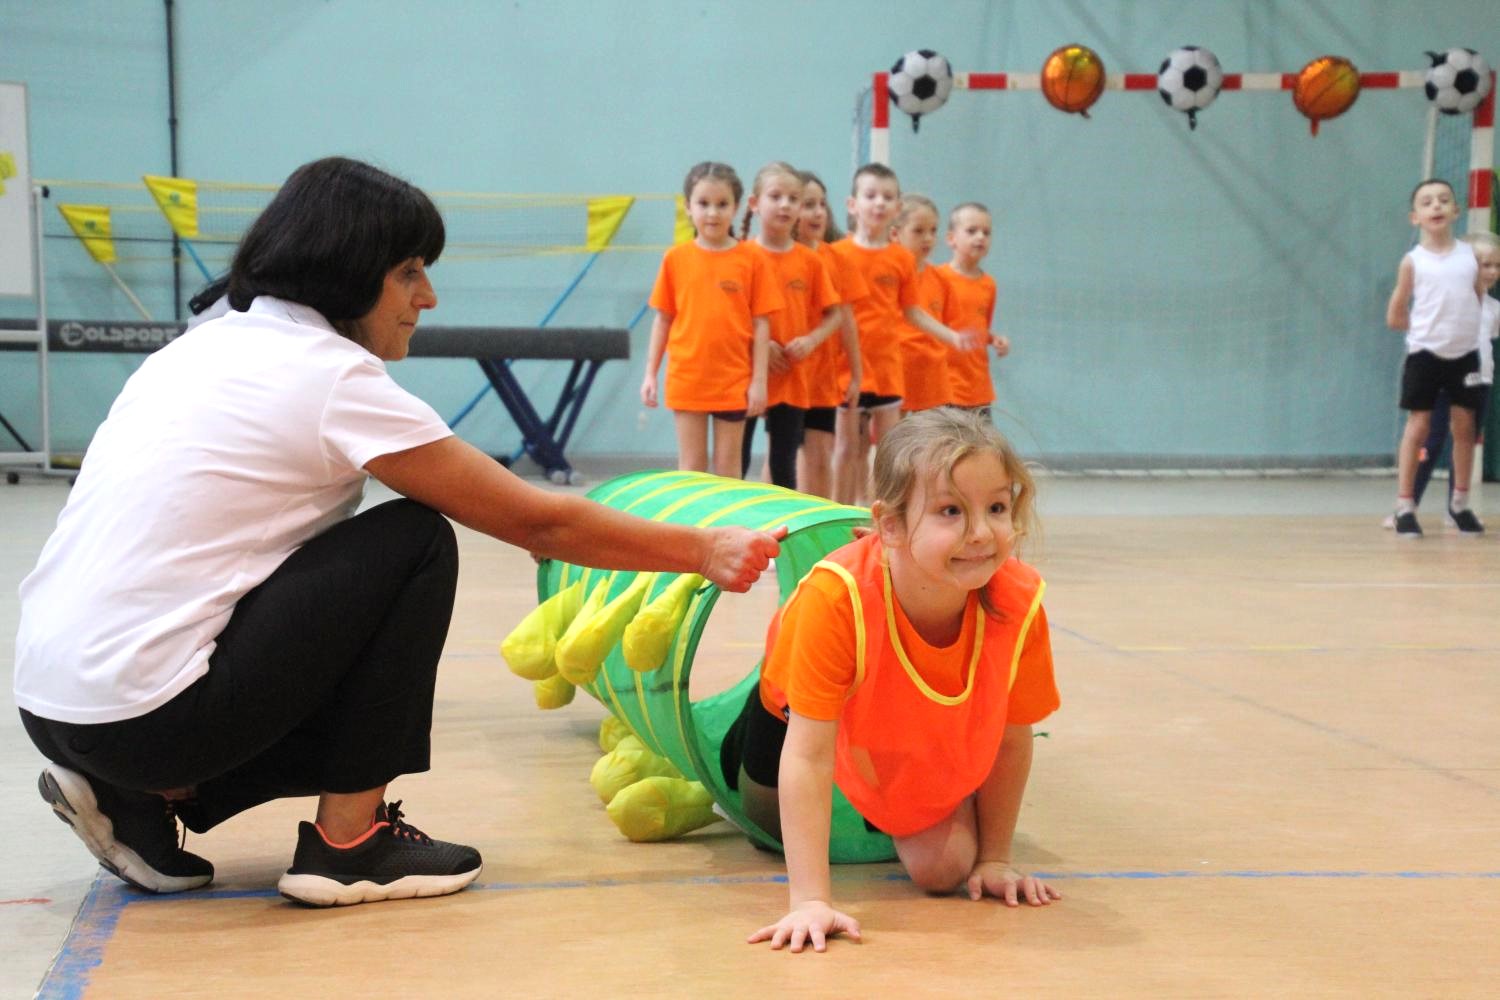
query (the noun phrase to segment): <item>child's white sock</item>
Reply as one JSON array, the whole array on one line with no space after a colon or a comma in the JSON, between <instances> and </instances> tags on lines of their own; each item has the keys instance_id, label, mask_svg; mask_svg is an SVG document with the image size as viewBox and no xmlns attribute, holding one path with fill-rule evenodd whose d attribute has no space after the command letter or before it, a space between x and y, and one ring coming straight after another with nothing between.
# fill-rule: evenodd
<instances>
[{"instance_id":1,"label":"child's white sock","mask_svg":"<svg viewBox=\"0 0 1500 1000\"><path fill-rule=\"evenodd\" d=\"M1414 501L1411 497L1398 497L1396 505L1396 515L1411 513L1415 513L1416 509Z\"/></svg>"},{"instance_id":2,"label":"child's white sock","mask_svg":"<svg viewBox=\"0 0 1500 1000\"><path fill-rule=\"evenodd\" d=\"M1455 512L1467 510L1469 502L1469 491L1455 488L1451 496L1450 509Z\"/></svg>"}]
</instances>

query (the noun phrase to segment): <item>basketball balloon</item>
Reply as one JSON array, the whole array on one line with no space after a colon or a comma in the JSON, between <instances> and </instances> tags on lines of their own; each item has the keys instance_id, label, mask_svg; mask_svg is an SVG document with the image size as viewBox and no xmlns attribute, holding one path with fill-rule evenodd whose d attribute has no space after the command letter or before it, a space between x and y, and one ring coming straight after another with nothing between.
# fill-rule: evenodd
<instances>
[{"instance_id":1,"label":"basketball balloon","mask_svg":"<svg viewBox=\"0 0 1500 1000\"><path fill-rule=\"evenodd\" d=\"M1320 121L1340 116L1354 104L1360 89L1359 72L1350 61L1342 57L1324 55L1311 61L1296 75L1293 96L1295 107L1310 120L1310 134L1317 136Z\"/></svg>"},{"instance_id":2,"label":"basketball balloon","mask_svg":"<svg viewBox=\"0 0 1500 1000\"><path fill-rule=\"evenodd\" d=\"M1080 114L1087 119L1089 109L1099 97L1105 87L1106 77L1105 68L1097 53L1085 46L1073 44L1061 47L1050 54L1043 66L1041 76L1041 88L1048 102L1061 111Z\"/></svg>"}]
</instances>

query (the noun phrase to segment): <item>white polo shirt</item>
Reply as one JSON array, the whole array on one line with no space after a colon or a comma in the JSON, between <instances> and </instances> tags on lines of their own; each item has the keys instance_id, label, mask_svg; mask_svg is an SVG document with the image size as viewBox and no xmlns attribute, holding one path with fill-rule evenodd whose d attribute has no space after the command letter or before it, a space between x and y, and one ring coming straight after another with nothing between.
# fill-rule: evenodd
<instances>
[{"instance_id":1,"label":"white polo shirt","mask_svg":"<svg viewBox=\"0 0 1500 1000\"><path fill-rule=\"evenodd\" d=\"M91 443L75 485L33 572L22 583L14 685L17 705L45 718L77 723L99 723L137 717L163 705L205 673L216 642L241 597L264 580L299 546L352 514L360 502L370 459L439 440L453 433L432 409L393 382L380 359L336 332L314 309L263 296L249 308L197 326L151 356L127 382Z\"/></svg>"}]
</instances>

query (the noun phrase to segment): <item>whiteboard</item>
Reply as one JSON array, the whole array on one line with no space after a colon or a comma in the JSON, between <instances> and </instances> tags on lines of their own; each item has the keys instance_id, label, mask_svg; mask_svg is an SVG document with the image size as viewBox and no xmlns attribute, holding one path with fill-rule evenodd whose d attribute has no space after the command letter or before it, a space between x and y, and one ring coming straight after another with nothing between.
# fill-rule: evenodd
<instances>
[{"instance_id":1,"label":"whiteboard","mask_svg":"<svg viewBox=\"0 0 1500 1000\"><path fill-rule=\"evenodd\" d=\"M0 193L0 296L34 297L34 283L33 235L34 221L32 206L27 121L27 93L24 83L0 82L0 158L8 154L15 171L13 176L0 178L3 189Z\"/></svg>"}]
</instances>

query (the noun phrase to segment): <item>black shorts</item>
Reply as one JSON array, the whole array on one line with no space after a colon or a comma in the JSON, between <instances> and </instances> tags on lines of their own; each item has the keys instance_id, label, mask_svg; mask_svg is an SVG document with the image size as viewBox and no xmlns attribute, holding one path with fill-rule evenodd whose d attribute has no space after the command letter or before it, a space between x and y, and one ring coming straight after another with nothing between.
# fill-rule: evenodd
<instances>
[{"instance_id":1,"label":"black shorts","mask_svg":"<svg viewBox=\"0 0 1500 1000\"><path fill-rule=\"evenodd\" d=\"M737 410L715 411L710 411L707 415L717 420L734 423L743 423L747 417L747 409L739 409Z\"/></svg>"},{"instance_id":2,"label":"black shorts","mask_svg":"<svg viewBox=\"0 0 1500 1000\"><path fill-rule=\"evenodd\" d=\"M814 407L805 411L804 430L812 430L832 434L835 430L835 421L836 407Z\"/></svg>"},{"instance_id":3,"label":"black shorts","mask_svg":"<svg viewBox=\"0 0 1500 1000\"><path fill-rule=\"evenodd\" d=\"M721 747L720 760L722 775L729 788L738 790L738 776L742 765L747 776L758 784L775 788L779 781L779 764L788 728L788 719L773 714L764 707L758 684L751 688L741 711L729 730Z\"/></svg>"},{"instance_id":4,"label":"black shorts","mask_svg":"<svg viewBox=\"0 0 1500 1000\"><path fill-rule=\"evenodd\" d=\"M1439 391L1446 391L1451 404L1471 410L1477 410L1482 399L1483 385L1478 382L1478 350L1454 359L1441 358L1429 351L1423 350L1408 354L1403 367L1400 401L1400 408L1409 411L1432 411Z\"/></svg>"},{"instance_id":5,"label":"black shorts","mask_svg":"<svg viewBox=\"0 0 1500 1000\"><path fill-rule=\"evenodd\" d=\"M779 766L789 726L788 719L774 714L764 708L758 684L752 687L740 714L728 732L720 752L721 772L729 788L738 790L738 775L742 766L747 777L758 784L770 788L779 787ZM883 832L866 818L863 823L867 831L876 833Z\"/></svg>"},{"instance_id":6,"label":"black shorts","mask_svg":"<svg viewBox=\"0 0 1500 1000\"><path fill-rule=\"evenodd\" d=\"M866 411L900 404L903 397L891 395L882 395L870 392L860 392L858 404L859 409ZM847 408L847 403L841 404L841 408Z\"/></svg>"}]
</instances>

